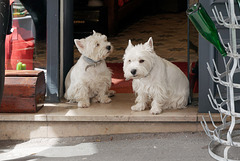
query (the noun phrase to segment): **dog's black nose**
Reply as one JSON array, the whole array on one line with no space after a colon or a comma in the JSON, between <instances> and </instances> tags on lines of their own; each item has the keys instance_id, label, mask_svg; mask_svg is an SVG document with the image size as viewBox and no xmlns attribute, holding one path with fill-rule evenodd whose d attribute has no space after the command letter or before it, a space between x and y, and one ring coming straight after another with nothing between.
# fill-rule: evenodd
<instances>
[{"instance_id":1,"label":"dog's black nose","mask_svg":"<svg viewBox=\"0 0 240 161\"><path fill-rule=\"evenodd\" d=\"M132 69L131 71L132 75L135 75L137 71L136 69Z\"/></svg>"},{"instance_id":2,"label":"dog's black nose","mask_svg":"<svg viewBox=\"0 0 240 161\"><path fill-rule=\"evenodd\" d=\"M108 50L111 50L111 46L109 45L110 46L106 46L107 51Z\"/></svg>"}]
</instances>

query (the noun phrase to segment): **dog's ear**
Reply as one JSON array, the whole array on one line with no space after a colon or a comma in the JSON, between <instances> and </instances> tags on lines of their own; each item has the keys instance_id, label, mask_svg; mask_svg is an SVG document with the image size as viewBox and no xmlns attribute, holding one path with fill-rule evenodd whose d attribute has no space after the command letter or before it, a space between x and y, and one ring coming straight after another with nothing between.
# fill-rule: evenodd
<instances>
[{"instance_id":1,"label":"dog's ear","mask_svg":"<svg viewBox=\"0 0 240 161\"><path fill-rule=\"evenodd\" d=\"M152 49L154 49L153 44L153 40L151 36L149 39L144 45L150 47L150 49L154 50Z\"/></svg>"},{"instance_id":2,"label":"dog's ear","mask_svg":"<svg viewBox=\"0 0 240 161\"><path fill-rule=\"evenodd\" d=\"M97 34L96 33L94 29L93 31L93 35Z\"/></svg>"},{"instance_id":3,"label":"dog's ear","mask_svg":"<svg viewBox=\"0 0 240 161\"><path fill-rule=\"evenodd\" d=\"M133 46L130 39L129 38L127 49L129 49L133 47Z\"/></svg>"},{"instance_id":4,"label":"dog's ear","mask_svg":"<svg viewBox=\"0 0 240 161\"><path fill-rule=\"evenodd\" d=\"M84 39L74 39L74 41L76 45L76 46L81 53L83 52L84 46Z\"/></svg>"}]
</instances>

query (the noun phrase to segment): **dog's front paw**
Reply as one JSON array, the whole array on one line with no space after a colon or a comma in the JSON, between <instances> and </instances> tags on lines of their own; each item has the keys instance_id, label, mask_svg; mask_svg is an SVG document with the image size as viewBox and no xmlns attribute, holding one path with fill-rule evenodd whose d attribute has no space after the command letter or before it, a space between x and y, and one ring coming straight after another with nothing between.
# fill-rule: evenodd
<instances>
[{"instance_id":1,"label":"dog's front paw","mask_svg":"<svg viewBox=\"0 0 240 161\"><path fill-rule=\"evenodd\" d=\"M160 114L162 111L162 109L160 108L151 108L150 113L154 115Z\"/></svg>"},{"instance_id":2,"label":"dog's front paw","mask_svg":"<svg viewBox=\"0 0 240 161\"><path fill-rule=\"evenodd\" d=\"M90 102L86 100L87 101L79 101L78 103L78 107L81 108L86 108L90 106Z\"/></svg>"},{"instance_id":3,"label":"dog's front paw","mask_svg":"<svg viewBox=\"0 0 240 161\"><path fill-rule=\"evenodd\" d=\"M112 90L109 90L108 93L108 97L113 97L115 95L116 91Z\"/></svg>"},{"instance_id":4,"label":"dog's front paw","mask_svg":"<svg viewBox=\"0 0 240 161\"><path fill-rule=\"evenodd\" d=\"M72 99L70 101L69 99L67 103L76 103L76 100Z\"/></svg>"},{"instance_id":5,"label":"dog's front paw","mask_svg":"<svg viewBox=\"0 0 240 161\"><path fill-rule=\"evenodd\" d=\"M93 97L91 101L94 103L98 103L100 101L95 97Z\"/></svg>"},{"instance_id":6,"label":"dog's front paw","mask_svg":"<svg viewBox=\"0 0 240 161\"><path fill-rule=\"evenodd\" d=\"M141 111L145 110L145 106L144 106L140 104L137 104L133 106L132 105L131 110L136 111Z\"/></svg>"},{"instance_id":7,"label":"dog's front paw","mask_svg":"<svg viewBox=\"0 0 240 161\"><path fill-rule=\"evenodd\" d=\"M111 99L107 97L102 97L104 98L100 98L100 103L110 103L112 100Z\"/></svg>"}]
</instances>

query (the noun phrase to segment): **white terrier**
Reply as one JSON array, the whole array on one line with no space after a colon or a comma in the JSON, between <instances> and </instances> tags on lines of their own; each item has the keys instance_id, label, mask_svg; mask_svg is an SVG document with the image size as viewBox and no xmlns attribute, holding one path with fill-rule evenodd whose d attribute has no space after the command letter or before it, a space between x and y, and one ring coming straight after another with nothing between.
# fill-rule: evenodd
<instances>
[{"instance_id":1,"label":"white terrier","mask_svg":"<svg viewBox=\"0 0 240 161\"><path fill-rule=\"evenodd\" d=\"M176 109L185 108L188 102L189 90L189 82L187 78L183 72L175 65L168 61L157 56L154 50L153 45L153 41L151 37L145 44L141 44L133 46L130 39L128 45L125 51L124 58L124 64L123 68L124 72L124 76L127 80L129 79L133 79L132 86L134 91L137 95L136 104L130 108L135 111L143 111L151 102L151 108L150 113L157 114L161 113L163 109L167 109L171 108Z\"/></svg>"},{"instance_id":2,"label":"white terrier","mask_svg":"<svg viewBox=\"0 0 240 161\"><path fill-rule=\"evenodd\" d=\"M65 82L65 89L66 91L64 97L71 102L78 102L78 107L82 107L82 108L90 106L90 99L93 98L92 100L93 102L108 103L112 102L108 95L113 95L116 91L108 91L111 86L111 77L112 73L106 65L105 60L109 54L113 52L113 47L110 42L107 41L107 37L99 33L93 31L93 35L83 39L75 39L74 41L79 51L82 55L75 65L71 68L66 77Z\"/></svg>"}]
</instances>

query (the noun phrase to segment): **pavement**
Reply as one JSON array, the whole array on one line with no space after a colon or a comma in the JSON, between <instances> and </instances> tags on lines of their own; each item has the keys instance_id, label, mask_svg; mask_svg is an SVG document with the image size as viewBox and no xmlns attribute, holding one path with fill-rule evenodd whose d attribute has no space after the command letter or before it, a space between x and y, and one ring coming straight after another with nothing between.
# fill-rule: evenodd
<instances>
[{"instance_id":1,"label":"pavement","mask_svg":"<svg viewBox=\"0 0 240 161\"><path fill-rule=\"evenodd\" d=\"M207 146L211 140L204 133L200 132L201 133L170 133L148 134L131 134L117 135L97 136L81 137L59 138L48 138L34 139L26 141L0 141L0 160L5 161L212 161L216 160L209 155Z\"/></svg>"}]
</instances>

